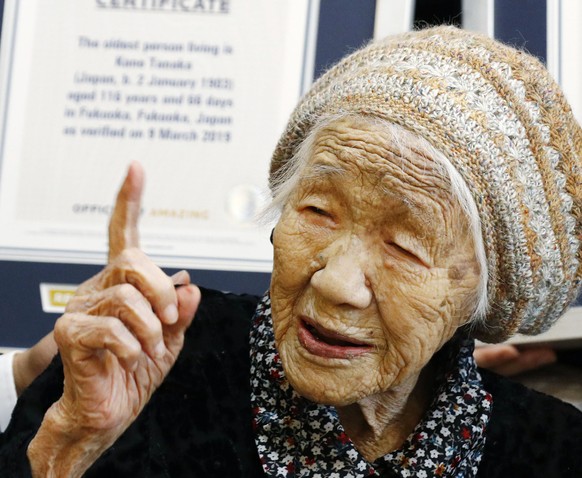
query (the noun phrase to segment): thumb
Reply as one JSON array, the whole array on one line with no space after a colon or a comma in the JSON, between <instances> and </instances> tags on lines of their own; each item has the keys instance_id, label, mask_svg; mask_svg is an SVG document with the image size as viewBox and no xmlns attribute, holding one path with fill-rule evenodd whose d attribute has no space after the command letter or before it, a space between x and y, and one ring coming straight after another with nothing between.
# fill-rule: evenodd
<instances>
[{"instance_id":1,"label":"thumb","mask_svg":"<svg viewBox=\"0 0 582 478\"><path fill-rule=\"evenodd\" d=\"M169 350L176 356L181 350L183 342L183 336L185 331L190 325L193 319L199 305L201 297L200 291L198 287L192 284L187 284L176 288L178 303L178 321L174 324L164 326L164 339Z\"/></svg>"}]
</instances>

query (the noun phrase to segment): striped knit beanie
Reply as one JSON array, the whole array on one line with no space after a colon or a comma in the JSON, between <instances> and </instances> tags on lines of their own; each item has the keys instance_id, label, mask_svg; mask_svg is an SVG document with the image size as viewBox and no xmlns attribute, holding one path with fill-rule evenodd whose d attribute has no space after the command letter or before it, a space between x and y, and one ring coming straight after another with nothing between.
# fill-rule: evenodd
<instances>
[{"instance_id":1,"label":"striped knit beanie","mask_svg":"<svg viewBox=\"0 0 582 478\"><path fill-rule=\"evenodd\" d=\"M474 329L474 337L489 342L500 342L515 333L536 334L548 329L576 297L582 274L582 132L560 90L541 63L531 56L486 37L451 27L438 27L387 38L371 44L347 57L321 77L297 106L275 150L271 165L271 183L319 118L339 114L360 114L378 117L399 125L424 138L446 156L464 179L472 193L480 215L489 272L488 295L490 307L484 321Z\"/></svg>"}]
</instances>

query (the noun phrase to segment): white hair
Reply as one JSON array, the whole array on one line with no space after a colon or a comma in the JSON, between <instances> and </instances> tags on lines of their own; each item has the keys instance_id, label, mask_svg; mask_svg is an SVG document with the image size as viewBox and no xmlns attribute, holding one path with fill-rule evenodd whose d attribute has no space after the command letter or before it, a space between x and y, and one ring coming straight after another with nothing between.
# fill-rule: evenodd
<instances>
[{"instance_id":1,"label":"white hair","mask_svg":"<svg viewBox=\"0 0 582 478\"><path fill-rule=\"evenodd\" d=\"M487 286L488 282L488 269L486 255L482 237L480 216L475 202L465 181L447 157L425 139L401 126L379 118L361 115L343 113L319 118L293 155L281 168L271 180L271 190L272 200L265 210L261 215L263 221L273 222L278 219L285 205L300 182L304 177L304 171L312 155L313 148L319 133L331 123L346 118L352 118L364 121L377 127L389 138L396 153L411 151L431 159L435 167L434 171L450 185L450 193L460 206L468 221L475 251L475 255L480 271L480 276L471 320L474 324L478 322L483 323L489 306Z\"/></svg>"}]
</instances>

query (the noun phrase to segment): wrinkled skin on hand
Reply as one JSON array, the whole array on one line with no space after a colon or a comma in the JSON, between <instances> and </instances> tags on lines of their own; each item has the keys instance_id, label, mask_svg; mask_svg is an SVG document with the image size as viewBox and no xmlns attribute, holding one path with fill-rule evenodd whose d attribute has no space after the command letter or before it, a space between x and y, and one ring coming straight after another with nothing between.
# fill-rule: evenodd
<instances>
[{"instance_id":1,"label":"wrinkled skin on hand","mask_svg":"<svg viewBox=\"0 0 582 478\"><path fill-rule=\"evenodd\" d=\"M189 275L184 271L170 278L151 262L139 248L137 224L140 211L144 178L141 166L135 162L130 168L118 196L110 224L109 241L109 262L103 271L82 284L55 327L54 336L62 357L65 379L63 396L49 410L37 435L31 443L28 453L34 476L80 476L106 448L110 446L135 419L172 367L183 345L184 332L191 322L200 299L199 289L190 284Z\"/></svg>"},{"instance_id":2,"label":"wrinkled skin on hand","mask_svg":"<svg viewBox=\"0 0 582 478\"><path fill-rule=\"evenodd\" d=\"M100 274L82 285L79 293L71 302L65 314L57 323L55 329L55 339L61 351L65 374L65 389L60 405L60 411L76 422L90 428L112 431L120 427L122 432L136 417L165 377L174 363L183 345L183 335L193 316L198 300L197 289L179 289L181 306L180 314L161 322L139 286L131 285L135 273L144 283L147 278L136 273L130 266L138 266L149 260L137 248L125 251ZM171 280L159 270L159 277L149 277L148 287L158 281L167 296L178 298ZM189 282L189 277L185 272L181 284ZM152 301L162 302L163 297L150 297Z\"/></svg>"}]
</instances>

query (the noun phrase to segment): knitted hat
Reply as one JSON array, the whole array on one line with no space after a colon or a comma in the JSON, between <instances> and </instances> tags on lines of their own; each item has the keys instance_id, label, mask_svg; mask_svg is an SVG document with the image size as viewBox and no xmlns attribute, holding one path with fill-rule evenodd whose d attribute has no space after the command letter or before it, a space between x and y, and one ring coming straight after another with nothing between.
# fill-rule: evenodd
<instances>
[{"instance_id":1,"label":"knitted hat","mask_svg":"<svg viewBox=\"0 0 582 478\"><path fill-rule=\"evenodd\" d=\"M473 336L488 342L502 341L514 333L536 334L548 329L576 297L582 274L582 131L558 87L539 60L489 38L452 27L438 27L387 38L369 45L345 58L319 79L295 109L274 153L271 165L271 183L319 118L343 113L371 115L399 125L424 138L446 156L464 179L473 195L480 216L489 272L488 295L490 307L483 323L476 326Z\"/></svg>"}]
</instances>

